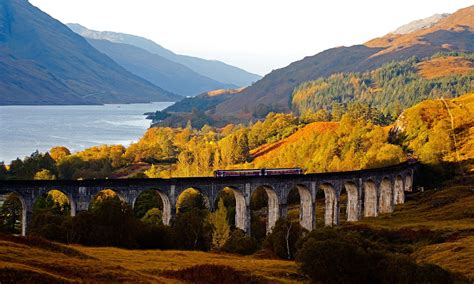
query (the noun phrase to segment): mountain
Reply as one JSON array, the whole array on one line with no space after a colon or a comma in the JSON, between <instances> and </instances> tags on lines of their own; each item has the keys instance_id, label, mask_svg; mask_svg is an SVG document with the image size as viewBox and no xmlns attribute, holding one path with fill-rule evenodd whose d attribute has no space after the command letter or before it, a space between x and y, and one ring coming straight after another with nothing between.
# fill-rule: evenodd
<instances>
[{"instance_id":1,"label":"mountain","mask_svg":"<svg viewBox=\"0 0 474 284\"><path fill-rule=\"evenodd\" d=\"M440 20L433 26L406 34L389 34L384 37L372 40L362 45L333 48L295 62L284 68L275 70L241 92L234 95L216 107L216 113L238 116L254 112L259 109L286 111L291 111L291 97L294 89L304 82L342 72L361 72L373 70L391 61L404 60L414 56L421 58L429 57L438 52L449 52L453 51L468 52L474 52L474 5L460 10L455 13Z\"/></svg>"},{"instance_id":2,"label":"mountain","mask_svg":"<svg viewBox=\"0 0 474 284\"><path fill-rule=\"evenodd\" d=\"M214 80L197 73L185 66L167 59L156 54L153 54L141 48L132 45L112 42L107 40L85 39L95 48L108 56L127 70L149 81L158 86L177 94L185 96L194 96L206 91L224 88L231 88L235 87L234 85L226 84Z\"/></svg>"},{"instance_id":3,"label":"mountain","mask_svg":"<svg viewBox=\"0 0 474 284\"><path fill-rule=\"evenodd\" d=\"M396 29L396 30L391 33L395 34L406 34L414 32L422 29L429 28L435 25L440 20L449 16L451 14L445 13L443 14L436 14L432 16L426 18L413 21Z\"/></svg>"},{"instance_id":4,"label":"mountain","mask_svg":"<svg viewBox=\"0 0 474 284\"><path fill-rule=\"evenodd\" d=\"M105 40L117 43L124 43L138 47L177 63L184 65L197 73L210 78L216 81L237 86L247 86L260 79L261 76L253 74L239 68L214 60L208 60L190 56L176 54L171 51L148 39L134 35L105 31L105 32L90 30L78 24L68 24L69 27L75 32L86 38L92 39Z\"/></svg>"},{"instance_id":5,"label":"mountain","mask_svg":"<svg viewBox=\"0 0 474 284\"><path fill-rule=\"evenodd\" d=\"M176 101L182 97L164 90L141 78L129 72L102 53L93 48L88 42L61 23L35 7L25 0L1 0L0 5L0 74L0 104L88 104L111 103L132 103L158 101Z\"/></svg>"}]
</instances>

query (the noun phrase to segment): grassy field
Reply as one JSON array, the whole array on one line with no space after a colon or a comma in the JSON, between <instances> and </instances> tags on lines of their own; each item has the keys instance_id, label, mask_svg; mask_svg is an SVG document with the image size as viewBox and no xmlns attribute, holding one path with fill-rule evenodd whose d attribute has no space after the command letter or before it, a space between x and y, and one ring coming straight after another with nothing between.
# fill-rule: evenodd
<instances>
[{"instance_id":1,"label":"grassy field","mask_svg":"<svg viewBox=\"0 0 474 284\"><path fill-rule=\"evenodd\" d=\"M442 190L421 192L413 194L409 197L406 203L397 207L394 213L390 214L382 215L376 218L367 218L357 223L367 225L374 228L397 229L409 228L414 229L427 229L438 232L442 235L449 236L443 243L438 243L426 245L422 244L418 244L411 256L419 262L436 264L446 269L466 275L472 281L474 281L474 186L470 185L464 185L448 186Z\"/></svg>"},{"instance_id":2,"label":"grassy field","mask_svg":"<svg viewBox=\"0 0 474 284\"><path fill-rule=\"evenodd\" d=\"M296 283L304 280L297 272L297 267L294 261L263 259L224 254L184 251L136 250L129 250L114 248L96 248L77 246L78 245L68 246L59 245L38 239L25 239L16 237L0 236L0 279L2 284L9 280L14 283L25 282L71 282L81 281L90 282L124 282L181 283L177 280L165 277L166 272L188 268L202 264L209 264L229 266L246 275L255 276L266 281L276 283Z\"/></svg>"}]
</instances>

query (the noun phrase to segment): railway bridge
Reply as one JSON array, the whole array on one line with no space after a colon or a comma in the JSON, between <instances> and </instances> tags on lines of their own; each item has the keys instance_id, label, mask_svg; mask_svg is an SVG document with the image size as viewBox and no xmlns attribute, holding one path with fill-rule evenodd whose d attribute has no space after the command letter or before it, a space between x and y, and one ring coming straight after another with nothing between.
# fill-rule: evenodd
<instances>
[{"instance_id":1,"label":"railway bridge","mask_svg":"<svg viewBox=\"0 0 474 284\"><path fill-rule=\"evenodd\" d=\"M71 207L71 215L74 216L79 212L87 210L94 197L101 191L105 189L113 190L121 200L133 207L140 193L146 190L156 190L162 200L163 223L168 226L176 213L176 203L181 193L190 188L198 190L207 201L209 209L212 211L219 192L227 188L233 192L236 201L235 226L250 234L251 222L250 199L253 193L260 188L264 189L268 197L267 233L271 231L279 217L286 217L288 212L288 196L291 190L297 189L300 197L300 225L309 230L315 228L316 218L323 218L326 226L339 225L340 214L345 214L345 219L349 222L357 221L364 217L374 217L379 214L392 212L395 205L404 203L405 192L412 191L414 173L419 164L406 162L393 166L373 169L354 171L295 175L259 176L219 177L201 177L158 179L106 179L84 180L54 180L0 181L0 194L14 193L22 202L22 235L26 235L28 223L32 214L33 205L36 199L52 190L59 190L67 196ZM316 197L319 191L324 193L325 207L324 216L316 216ZM345 212L340 212L340 198L344 190L347 194L347 204Z\"/></svg>"}]
</instances>

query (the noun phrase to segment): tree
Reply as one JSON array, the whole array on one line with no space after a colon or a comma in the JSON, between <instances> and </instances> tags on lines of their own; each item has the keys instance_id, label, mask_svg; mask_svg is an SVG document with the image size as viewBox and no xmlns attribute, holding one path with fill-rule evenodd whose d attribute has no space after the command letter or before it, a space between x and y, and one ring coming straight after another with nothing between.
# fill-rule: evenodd
<instances>
[{"instance_id":1,"label":"tree","mask_svg":"<svg viewBox=\"0 0 474 284\"><path fill-rule=\"evenodd\" d=\"M49 153L52 159L53 159L57 162L61 160L65 157L71 155L71 153L69 149L63 146L57 146L50 149Z\"/></svg>"},{"instance_id":2,"label":"tree","mask_svg":"<svg viewBox=\"0 0 474 284\"><path fill-rule=\"evenodd\" d=\"M56 176L52 174L49 170L45 169L42 169L35 174L34 179L35 180L55 180L56 178Z\"/></svg>"},{"instance_id":3,"label":"tree","mask_svg":"<svg viewBox=\"0 0 474 284\"><path fill-rule=\"evenodd\" d=\"M207 221L207 215L209 211L197 208L193 208L189 211L181 212L177 214L173 227L174 240L176 241L177 247L181 249L202 250L208 251L210 249L212 241L212 226Z\"/></svg>"},{"instance_id":4,"label":"tree","mask_svg":"<svg viewBox=\"0 0 474 284\"><path fill-rule=\"evenodd\" d=\"M368 283L368 271L370 267L367 254L360 248L355 245L337 240L318 241L310 237L298 252L296 259L303 273L309 276L313 283Z\"/></svg>"},{"instance_id":5,"label":"tree","mask_svg":"<svg viewBox=\"0 0 474 284\"><path fill-rule=\"evenodd\" d=\"M138 246L137 239L137 235L140 231L140 221L134 217L132 209L127 203L123 202L117 198L109 198L97 203L91 210L79 213L73 220L72 229L79 242L86 245L115 246L133 248Z\"/></svg>"},{"instance_id":6,"label":"tree","mask_svg":"<svg viewBox=\"0 0 474 284\"><path fill-rule=\"evenodd\" d=\"M20 233L20 228L18 225L22 218L22 205L20 199L14 194L9 194L6 198L0 210L0 227L1 231L11 233Z\"/></svg>"},{"instance_id":7,"label":"tree","mask_svg":"<svg viewBox=\"0 0 474 284\"><path fill-rule=\"evenodd\" d=\"M135 202L134 207L135 216L138 218L141 218L150 210L154 208L157 209L163 206L161 197L160 197L158 192L155 190L145 190L138 196Z\"/></svg>"},{"instance_id":8,"label":"tree","mask_svg":"<svg viewBox=\"0 0 474 284\"><path fill-rule=\"evenodd\" d=\"M8 172L6 167L4 163L5 162L0 162L0 180L4 180L7 179Z\"/></svg>"},{"instance_id":9,"label":"tree","mask_svg":"<svg viewBox=\"0 0 474 284\"><path fill-rule=\"evenodd\" d=\"M341 120L342 117L345 111L341 104L335 103L332 104L331 116L333 121L337 121Z\"/></svg>"},{"instance_id":10,"label":"tree","mask_svg":"<svg viewBox=\"0 0 474 284\"><path fill-rule=\"evenodd\" d=\"M264 242L264 246L274 252L279 256L286 259L294 259L296 252L296 244L299 239L303 234L304 230L298 222L291 222L285 219L279 219L276 223L272 231L266 238Z\"/></svg>"},{"instance_id":11,"label":"tree","mask_svg":"<svg viewBox=\"0 0 474 284\"><path fill-rule=\"evenodd\" d=\"M151 165L151 167L143 173L149 178L159 178L161 172L159 167L154 165Z\"/></svg>"},{"instance_id":12,"label":"tree","mask_svg":"<svg viewBox=\"0 0 474 284\"><path fill-rule=\"evenodd\" d=\"M229 238L230 234L230 228L227 217L227 210L222 199L220 199L218 203L218 208L215 212L208 214L208 222L213 226L212 239L212 247L217 250L221 249L226 242Z\"/></svg>"},{"instance_id":13,"label":"tree","mask_svg":"<svg viewBox=\"0 0 474 284\"><path fill-rule=\"evenodd\" d=\"M67 196L63 193L57 190L53 190L44 195L38 197L33 206L33 215L43 212L49 212L55 215L61 215L66 216L70 215L70 205Z\"/></svg>"},{"instance_id":14,"label":"tree","mask_svg":"<svg viewBox=\"0 0 474 284\"><path fill-rule=\"evenodd\" d=\"M252 254L257 251L259 247L256 240L252 237L245 234L245 232L239 229L235 229L231 234L229 238L222 248L223 251L231 253L236 253L244 255L248 255Z\"/></svg>"},{"instance_id":15,"label":"tree","mask_svg":"<svg viewBox=\"0 0 474 284\"><path fill-rule=\"evenodd\" d=\"M141 218L141 221L146 224L154 226L158 226L162 224L162 213L160 209L158 208L151 208L151 209L147 211L145 215Z\"/></svg>"},{"instance_id":16,"label":"tree","mask_svg":"<svg viewBox=\"0 0 474 284\"><path fill-rule=\"evenodd\" d=\"M188 212L194 209L194 208L202 210L207 209L205 202L204 196L197 190L193 188L191 188L186 190L180 194L176 203L177 210L178 214Z\"/></svg>"}]
</instances>

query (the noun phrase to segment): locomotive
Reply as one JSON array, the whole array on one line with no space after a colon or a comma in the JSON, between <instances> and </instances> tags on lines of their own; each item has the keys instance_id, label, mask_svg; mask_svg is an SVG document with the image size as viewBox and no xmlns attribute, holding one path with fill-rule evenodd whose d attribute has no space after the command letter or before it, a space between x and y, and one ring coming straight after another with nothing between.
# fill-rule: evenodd
<instances>
[{"instance_id":1,"label":"locomotive","mask_svg":"<svg viewBox=\"0 0 474 284\"><path fill-rule=\"evenodd\" d=\"M244 176L262 176L285 175L300 175L304 173L302 168L272 168L270 169L253 169L231 170L218 170L214 171L214 176L217 177Z\"/></svg>"}]
</instances>

